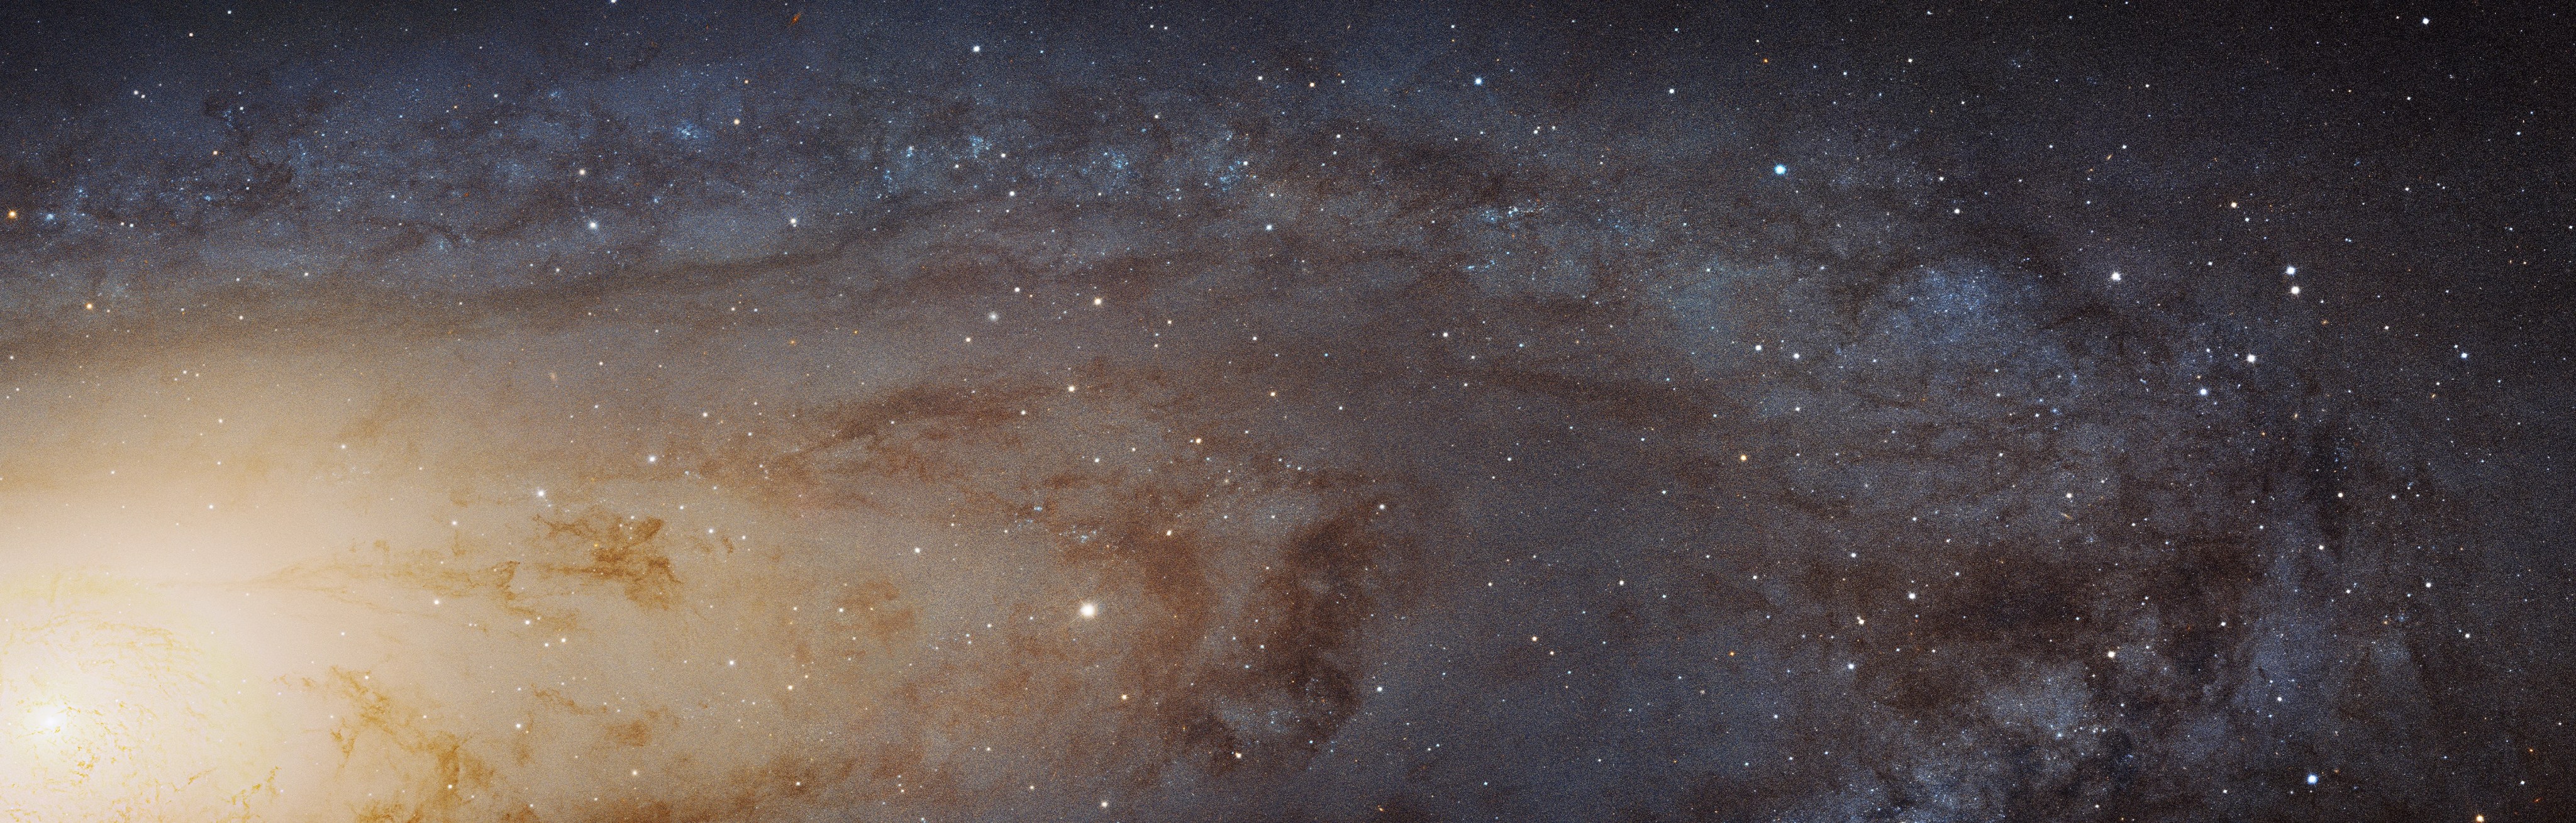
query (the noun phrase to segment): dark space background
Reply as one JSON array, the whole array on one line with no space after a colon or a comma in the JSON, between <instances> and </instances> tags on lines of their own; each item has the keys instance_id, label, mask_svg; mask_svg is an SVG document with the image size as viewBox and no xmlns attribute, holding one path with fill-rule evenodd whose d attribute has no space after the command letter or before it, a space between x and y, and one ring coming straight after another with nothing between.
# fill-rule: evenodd
<instances>
[{"instance_id":1,"label":"dark space background","mask_svg":"<svg viewBox=\"0 0 2576 823\"><path fill-rule=\"evenodd\" d=\"M0 48L0 550L0 703L18 740L0 762L1 819L516 821L989 820L2571 820L2570 398L2576 25L2549 4L1455 5L597 3L335 4L172 2L7 9Z\"/></svg>"}]
</instances>

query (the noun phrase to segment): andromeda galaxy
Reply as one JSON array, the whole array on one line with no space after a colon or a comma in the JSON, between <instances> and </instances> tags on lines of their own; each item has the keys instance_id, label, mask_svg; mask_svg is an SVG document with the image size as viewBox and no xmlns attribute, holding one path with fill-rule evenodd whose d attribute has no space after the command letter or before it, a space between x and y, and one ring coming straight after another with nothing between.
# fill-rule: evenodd
<instances>
[{"instance_id":1,"label":"andromeda galaxy","mask_svg":"<svg viewBox=\"0 0 2576 823\"><path fill-rule=\"evenodd\" d=\"M760 821L2541 821L2574 819L2576 336L2576 21L2548 4L1338 4L794 3L673 0L360 4L162 1L0 11L0 822L726 823Z\"/></svg>"}]
</instances>

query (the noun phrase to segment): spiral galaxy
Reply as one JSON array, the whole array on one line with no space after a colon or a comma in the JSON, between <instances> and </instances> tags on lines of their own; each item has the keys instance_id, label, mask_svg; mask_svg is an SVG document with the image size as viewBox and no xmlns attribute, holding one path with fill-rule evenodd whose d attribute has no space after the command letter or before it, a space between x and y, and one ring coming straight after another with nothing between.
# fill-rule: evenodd
<instances>
[{"instance_id":1,"label":"spiral galaxy","mask_svg":"<svg viewBox=\"0 0 2576 823\"><path fill-rule=\"evenodd\" d=\"M0 42L0 783L0 821L1892 820L2557 820L2570 784L2567 423L2569 337L2565 21L2498 8L2313 17L2246 9L1657 6L818 6L629 1L398 7L249 3L12 10Z\"/></svg>"}]
</instances>

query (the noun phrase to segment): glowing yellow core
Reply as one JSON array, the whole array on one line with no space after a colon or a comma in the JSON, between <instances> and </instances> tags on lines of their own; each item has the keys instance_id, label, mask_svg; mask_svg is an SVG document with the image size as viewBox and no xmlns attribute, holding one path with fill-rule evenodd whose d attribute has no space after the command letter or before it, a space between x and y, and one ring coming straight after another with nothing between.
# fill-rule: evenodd
<instances>
[{"instance_id":1,"label":"glowing yellow core","mask_svg":"<svg viewBox=\"0 0 2576 823\"><path fill-rule=\"evenodd\" d=\"M150 587L95 575L71 574L0 583L0 716L21 719L0 729L0 823L43 820L154 821L238 819L267 792L266 742L274 738L239 667L203 626Z\"/></svg>"}]
</instances>

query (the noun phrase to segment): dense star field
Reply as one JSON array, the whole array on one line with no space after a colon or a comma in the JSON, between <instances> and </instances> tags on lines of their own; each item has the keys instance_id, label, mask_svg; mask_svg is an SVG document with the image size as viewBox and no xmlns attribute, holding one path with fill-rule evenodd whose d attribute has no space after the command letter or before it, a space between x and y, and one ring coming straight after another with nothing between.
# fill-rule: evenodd
<instances>
[{"instance_id":1,"label":"dense star field","mask_svg":"<svg viewBox=\"0 0 2576 823\"><path fill-rule=\"evenodd\" d=\"M0 12L0 720L0 821L1407 821L2564 820L2575 814L2569 457L2576 26L2549 7L2154 5L803 5L713 0L325 5L190 1Z\"/></svg>"}]
</instances>

